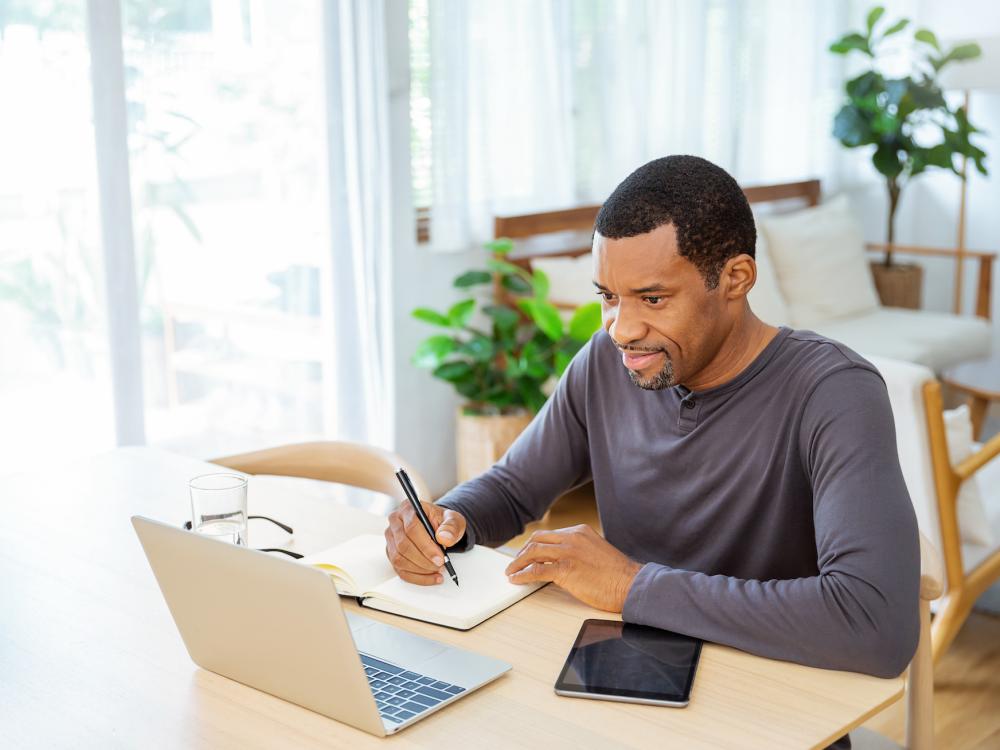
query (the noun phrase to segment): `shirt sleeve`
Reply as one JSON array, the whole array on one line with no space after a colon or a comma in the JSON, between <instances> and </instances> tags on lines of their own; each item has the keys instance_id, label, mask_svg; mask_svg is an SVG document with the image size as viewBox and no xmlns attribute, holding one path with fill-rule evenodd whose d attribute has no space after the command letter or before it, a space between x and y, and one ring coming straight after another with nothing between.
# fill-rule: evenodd
<instances>
[{"instance_id":1,"label":"shirt sleeve","mask_svg":"<svg viewBox=\"0 0 1000 750\"><path fill-rule=\"evenodd\" d=\"M918 639L919 547L916 520L899 466L893 419L884 383L876 373L858 366L832 372L814 388L804 407L798 436L800 455L811 484L818 575L790 580L750 580L678 569L649 562L640 570L629 592L622 615L625 621L668 629L764 656L825 668L848 670L884 677L899 675L911 660Z\"/></svg>"},{"instance_id":2,"label":"shirt sleeve","mask_svg":"<svg viewBox=\"0 0 1000 750\"><path fill-rule=\"evenodd\" d=\"M453 549L464 551L476 544L497 546L522 532L527 523L539 519L559 496L591 479L585 412L587 380L592 339L576 355L541 410L498 462L483 474L454 488L437 503L458 511L467 519L467 533Z\"/></svg>"}]
</instances>

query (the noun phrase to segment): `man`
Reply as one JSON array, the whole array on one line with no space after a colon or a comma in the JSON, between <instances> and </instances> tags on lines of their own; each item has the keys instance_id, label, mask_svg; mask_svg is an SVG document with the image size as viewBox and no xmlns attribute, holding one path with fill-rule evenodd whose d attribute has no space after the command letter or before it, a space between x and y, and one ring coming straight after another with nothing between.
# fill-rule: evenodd
<instances>
[{"instance_id":1,"label":"man","mask_svg":"<svg viewBox=\"0 0 1000 750\"><path fill-rule=\"evenodd\" d=\"M535 533L507 569L511 582L553 581L590 606L622 614L624 621L672 630L768 657L886 677L898 675L912 658L918 637L919 552L915 518L898 464L892 416L884 384L874 367L845 346L812 333L771 327L754 316L746 298L756 279L754 220L745 196L727 172L696 156L671 156L645 164L619 185L601 209L594 232L594 285L603 302L603 327L576 356L548 402L498 464L426 508L442 544L460 551L475 543L497 545L516 535L568 489L593 479L604 538L586 526ZM440 555L407 506L389 516L387 554L401 578L421 585L441 582Z\"/></svg>"}]
</instances>

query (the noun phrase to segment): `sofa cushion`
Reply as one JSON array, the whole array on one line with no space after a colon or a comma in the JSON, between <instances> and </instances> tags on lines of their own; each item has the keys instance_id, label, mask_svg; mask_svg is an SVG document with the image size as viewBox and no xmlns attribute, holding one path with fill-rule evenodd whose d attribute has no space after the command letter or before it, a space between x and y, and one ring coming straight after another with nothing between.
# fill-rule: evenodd
<instances>
[{"instance_id":1,"label":"sofa cushion","mask_svg":"<svg viewBox=\"0 0 1000 750\"><path fill-rule=\"evenodd\" d=\"M960 534L964 543L973 544L991 548L997 544L984 505L978 477L973 474L973 478L961 484L957 501L957 511ZM973 429L968 405L963 405L957 408L945 411L943 415L950 463L955 466L979 449L973 440Z\"/></svg>"},{"instance_id":2,"label":"sofa cushion","mask_svg":"<svg viewBox=\"0 0 1000 750\"><path fill-rule=\"evenodd\" d=\"M824 204L792 213L761 216L760 228L765 236L770 256L773 260L779 284L795 326L809 328L831 320L873 311L878 308L879 302L865 252L861 230L852 214L846 197L840 195Z\"/></svg>"},{"instance_id":3,"label":"sofa cushion","mask_svg":"<svg viewBox=\"0 0 1000 750\"><path fill-rule=\"evenodd\" d=\"M760 219L755 217L758 229L755 251L757 271L756 283L748 295L749 304L755 315L766 323L778 326L783 325L792 326L791 314L782 294L765 236L759 229Z\"/></svg>"},{"instance_id":4,"label":"sofa cushion","mask_svg":"<svg viewBox=\"0 0 1000 750\"><path fill-rule=\"evenodd\" d=\"M978 318L925 311L908 310L897 308L879 308L874 311L837 320L830 320L814 327L816 332L845 344L856 351L922 364L938 372L964 361L988 356L991 344L991 330L988 321Z\"/></svg>"},{"instance_id":5,"label":"sofa cushion","mask_svg":"<svg viewBox=\"0 0 1000 750\"><path fill-rule=\"evenodd\" d=\"M593 257L590 252L577 257L532 258L532 268L543 271L550 280L549 299L555 302L577 305L597 301L593 279Z\"/></svg>"},{"instance_id":6,"label":"sofa cushion","mask_svg":"<svg viewBox=\"0 0 1000 750\"><path fill-rule=\"evenodd\" d=\"M969 481L974 481L978 486L982 499L984 510L989 522L991 533L994 539L1000 539L1000 456L994 458L973 475ZM996 551L996 545L969 544L965 543L962 548L963 565L966 571L970 571Z\"/></svg>"}]
</instances>

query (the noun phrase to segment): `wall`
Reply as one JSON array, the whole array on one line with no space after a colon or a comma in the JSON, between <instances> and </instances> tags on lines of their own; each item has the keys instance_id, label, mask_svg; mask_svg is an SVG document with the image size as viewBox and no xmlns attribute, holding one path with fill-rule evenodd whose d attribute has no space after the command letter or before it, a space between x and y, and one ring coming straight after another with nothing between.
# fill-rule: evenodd
<instances>
[{"instance_id":1,"label":"wall","mask_svg":"<svg viewBox=\"0 0 1000 750\"><path fill-rule=\"evenodd\" d=\"M437 496L454 486L456 476L454 439L456 411L459 401L452 388L411 364L410 358L418 342L432 333L430 327L413 319L408 313L417 306L444 308L459 298L450 284L455 277L484 258L484 251L476 250L454 253L433 253L425 247L418 247L415 238L415 216L411 208L409 138L409 59L407 0L387 0L387 38L389 54L390 102L394 200L400 209L395 212L393 231L395 246L393 277L395 318L393 351L395 355L395 442L397 451L418 469Z\"/></svg>"}]
</instances>

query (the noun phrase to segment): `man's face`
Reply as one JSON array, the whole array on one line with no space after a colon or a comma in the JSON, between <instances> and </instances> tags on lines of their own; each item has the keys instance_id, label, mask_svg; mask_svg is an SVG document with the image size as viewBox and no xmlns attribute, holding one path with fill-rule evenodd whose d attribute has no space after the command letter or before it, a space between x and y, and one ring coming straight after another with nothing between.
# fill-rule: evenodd
<instances>
[{"instance_id":1,"label":"man's face","mask_svg":"<svg viewBox=\"0 0 1000 750\"><path fill-rule=\"evenodd\" d=\"M716 355L724 338L730 313L721 286L709 291L696 266L678 254L675 227L663 225L648 233L627 238L610 239L594 234L594 284L602 298L603 326L622 353L623 363L634 383L641 388L652 390L667 388L688 380L703 369Z\"/></svg>"}]
</instances>

